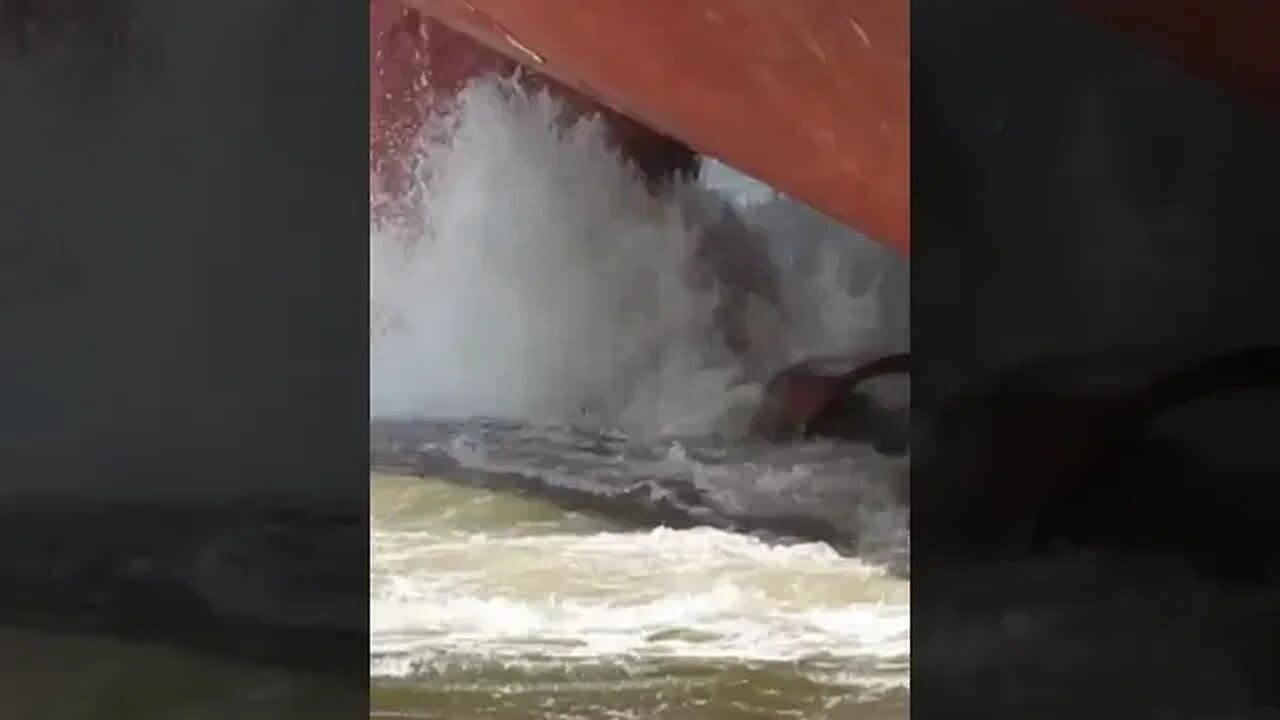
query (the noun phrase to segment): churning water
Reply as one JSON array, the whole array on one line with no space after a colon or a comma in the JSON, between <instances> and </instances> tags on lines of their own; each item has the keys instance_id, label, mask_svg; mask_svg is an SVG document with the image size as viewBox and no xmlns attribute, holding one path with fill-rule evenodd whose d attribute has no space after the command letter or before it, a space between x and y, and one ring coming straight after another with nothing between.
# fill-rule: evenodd
<instances>
[{"instance_id":1,"label":"churning water","mask_svg":"<svg viewBox=\"0 0 1280 720\"><path fill-rule=\"evenodd\" d=\"M679 718L786 717L903 716L908 682L907 513L899 498L905 466L866 447L814 444L789 448L763 448L743 439L743 424L766 373L804 355L901 349L906 343L906 270L858 235L714 163L702 179L654 197L607 146L598 122L557 123L557 102L497 80L475 84L423 137L416 196L371 231L373 464L372 655L376 712L452 718ZM687 272L698 234L725 225L732 209L749 229L729 239L771 261L780 271L780 303L749 309L750 353L730 353L714 320L719 287L692 286Z\"/></svg>"}]
</instances>

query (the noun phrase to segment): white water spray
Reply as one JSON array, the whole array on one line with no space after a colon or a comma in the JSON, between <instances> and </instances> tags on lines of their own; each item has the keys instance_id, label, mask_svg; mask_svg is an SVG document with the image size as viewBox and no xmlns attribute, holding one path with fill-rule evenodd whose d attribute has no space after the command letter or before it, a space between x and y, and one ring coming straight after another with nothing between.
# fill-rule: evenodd
<instances>
[{"instance_id":1,"label":"white water spray","mask_svg":"<svg viewBox=\"0 0 1280 720\"><path fill-rule=\"evenodd\" d=\"M464 89L449 116L435 118L423 136L419 168L422 210L371 231L371 299L375 331L371 341L371 407L375 417L507 417L534 421L590 419L638 433L694 432L722 426L756 390L742 379L745 366L776 366L804 354L842 352L882 344L877 283L855 282L854 275L867 276L867 242L845 230L814 233L814 213L788 203L791 216L810 218L804 237L788 237L780 202L760 204L768 251L782 267L780 311L798 319L782 323L773 307L753 307L748 322L754 358L729 353L715 320L717 287L694 288L689 272L699 233L719 220L727 205L720 195L699 184L687 184L657 198L650 194L634 170L607 146L604 124L591 117L569 124L557 121L562 106L548 95L522 93L515 81L485 80Z\"/></svg>"}]
</instances>

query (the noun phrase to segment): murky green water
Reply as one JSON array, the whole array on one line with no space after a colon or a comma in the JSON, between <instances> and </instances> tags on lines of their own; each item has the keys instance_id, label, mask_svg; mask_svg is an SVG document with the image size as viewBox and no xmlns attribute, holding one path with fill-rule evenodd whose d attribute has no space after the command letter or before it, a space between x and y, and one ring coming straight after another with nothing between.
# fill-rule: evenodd
<instances>
[{"instance_id":1,"label":"murky green water","mask_svg":"<svg viewBox=\"0 0 1280 720\"><path fill-rule=\"evenodd\" d=\"M100 718L104 720L219 720L224 717L245 720L276 720L357 717L366 701L366 689L325 674L285 670L266 665L219 657L164 643L120 640L101 635L61 634L40 630L0 629L0 693L8 716L25 720L70 720L74 718Z\"/></svg>"},{"instance_id":2,"label":"murky green water","mask_svg":"<svg viewBox=\"0 0 1280 720\"><path fill-rule=\"evenodd\" d=\"M373 477L372 638L373 714L384 717L495 718L782 718L907 717L909 584L817 543L774 547L745 536L705 528L633 530L527 498L423 478Z\"/></svg>"}]
</instances>

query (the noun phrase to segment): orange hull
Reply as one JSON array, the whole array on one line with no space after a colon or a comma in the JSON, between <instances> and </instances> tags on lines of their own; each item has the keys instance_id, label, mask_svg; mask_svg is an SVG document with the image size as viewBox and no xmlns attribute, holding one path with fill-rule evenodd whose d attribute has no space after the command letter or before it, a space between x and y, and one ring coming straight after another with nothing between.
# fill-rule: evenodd
<instances>
[{"instance_id":1,"label":"orange hull","mask_svg":"<svg viewBox=\"0 0 1280 720\"><path fill-rule=\"evenodd\" d=\"M660 132L745 171L855 227L878 240L905 252L909 242L908 12L905 0L786 0L591 0L402 0L406 4L470 36L491 49Z\"/></svg>"},{"instance_id":2,"label":"orange hull","mask_svg":"<svg viewBox=\"0 0 1280 720\"><path fill-rule=\"evenodd\" d=\"M396 0L372 0L370 20L370 167L380 186L394 196L404 193L412 154L407 146L416 140L429 112L446 104L467 81L485 75L507 76L517 71L522 65ZM696 151L681 142L662 135L537 72L525 72L524 84L543 88L565 101L566 110L604 115L611 142L651 181L659 184L675 174L690 174L699 167Z\"/></svg>"},{"instance_id":3,"label":"orange hull","mask_svg":"<svg viewBox=\"0 0 1280 720\"><path fill-rule=\"evenodd\" d=\"M689 165L690 148L723 160L906 254L909 248L909 19L907 0L521 0L373 0L373 49L400 55L400 64L431 65L430 86L445 92L463 80L486 71L508 72L521 65L533 70L583 110L599 110L610 116L618 143L635 162L658 176ZM1063 4L1267 110L1280 111L1280 46L1267 36L1280 24L1280 5L1268 0L1226 0L1212 7L1189 0L1062 0ZM373 158L391 155L377 118L402 118L406 111L389 107L407 96L405 79L380 78L375 57ZM430 42L424 29L417 37L394 39L386 19L407 11L434 25Z\"/></svg>"}]
</instances>

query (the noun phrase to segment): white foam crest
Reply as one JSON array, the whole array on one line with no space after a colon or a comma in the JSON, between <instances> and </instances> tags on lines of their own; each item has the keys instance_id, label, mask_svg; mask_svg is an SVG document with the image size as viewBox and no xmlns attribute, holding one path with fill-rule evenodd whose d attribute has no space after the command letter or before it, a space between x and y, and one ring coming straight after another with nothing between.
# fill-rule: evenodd
<instances>
[{"instance_id":1,"label":"white foam crest","mask_svg":"<svg viewBox=\"0 0 1280 720\"><path fill-rule=\"evenodd\" d=\"M823 544L772 546L748 537L706 528L679 531L660 528L649 532L470 538L422 545L422 537L375 530L371 641L374 654L425 659L440 653L464 653L483 646L486 656L582 658L633 657L796 661L814 658L859 661L898 667L909 652L909 616L906 584L856 560L839 556Z\"/></svg>"}]
</instances>

